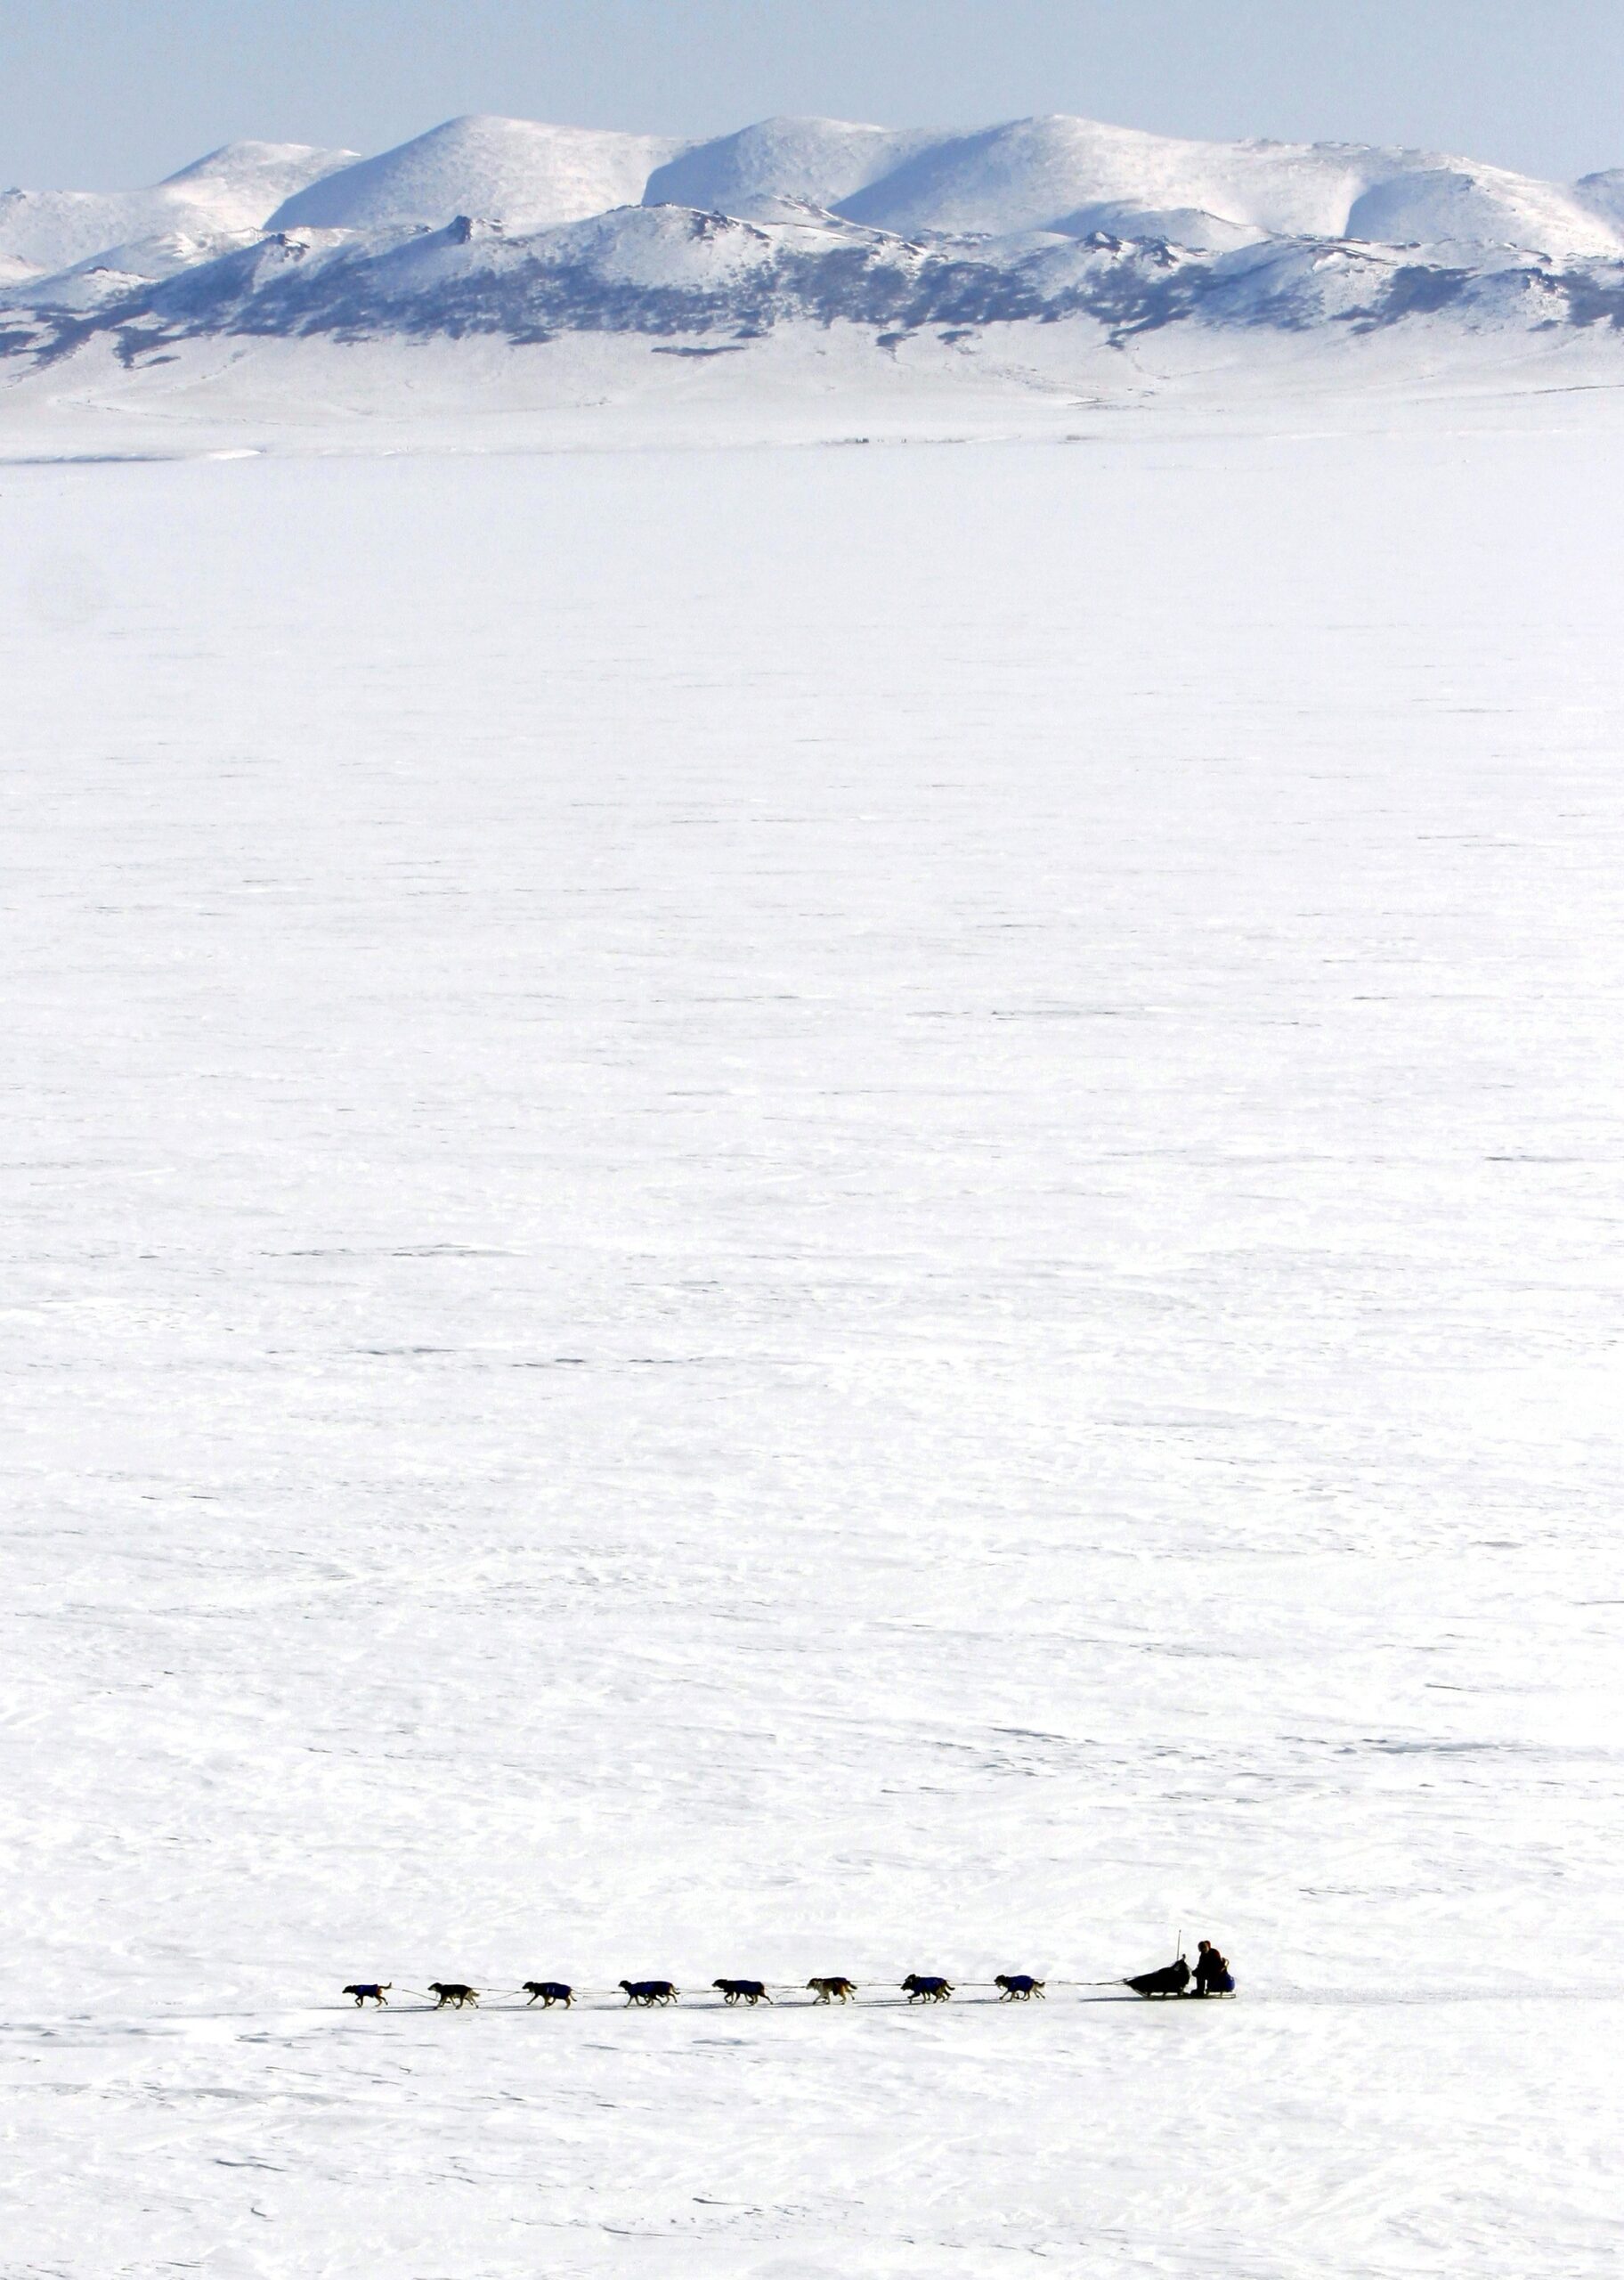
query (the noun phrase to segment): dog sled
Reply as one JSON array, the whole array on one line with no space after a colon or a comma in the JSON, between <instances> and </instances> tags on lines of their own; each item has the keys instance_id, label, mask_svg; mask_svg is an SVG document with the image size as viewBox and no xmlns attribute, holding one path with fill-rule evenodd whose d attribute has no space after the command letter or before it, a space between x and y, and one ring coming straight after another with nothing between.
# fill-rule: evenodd
<instances>
[{"instance_id":1,"label":"dog sled","mask_svg":"<svg viewBox=\"0 0 1624 2280\"><path fill-rule=\"evenodd\" d=\"M1188 1962L1181 1957L1174 1964L1144 1974L1125 1978L1123 1983L1141 1998L1157 1999L1181 1996L1186 1992L1191 1975Z\"/></svg>"},{"instance_id":2,"label":"dog sled","mask_svg":"<svg viewBox=\"0 0 1624 2280\"><path fill-rule=\"evenodd\" d=\"M1235 1979L1226 1965L1214 1974L1209 1974L1207 1983L1191 1983L1194 1976L1183 1955L1174 1964L1141 1975L1125 1978L1122 1983L1143 1999L1188 1998L1191 1999L1230 1996L1235 1992Z\"/></svg>"}]
</instances>

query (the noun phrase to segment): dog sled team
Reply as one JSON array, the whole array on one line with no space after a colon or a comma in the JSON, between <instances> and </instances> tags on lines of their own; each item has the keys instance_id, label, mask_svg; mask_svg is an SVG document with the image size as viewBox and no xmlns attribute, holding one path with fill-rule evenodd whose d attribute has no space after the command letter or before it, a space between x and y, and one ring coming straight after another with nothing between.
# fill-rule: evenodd
<instances>
[{"instance_id":1,"label":"dog sled team","mask_svg":"<svg viewBox=\"0 0 1624 2280\"><path fill-rule=\"evenodd\" d=\"M1174 1964L1125 1980L1096 1983L1102 1985L1122 1984L1144 1998L1230 1996L1235 1992L1235 1980L1225 1958L1209 1940L1200 1940L1194 1971L1181 1952ZM680 2001L680 1991L669 1979L621 1980L628 2007L668 2007ZM899 1984L909 2006L939 2004L952 1999L955 1985L944 1976L910 1973ZM759 1980L719 1977L710 1983L727 2007L772 2005L774 1999L766 1983ZM990 1983L999 1989L998 2002L1046 2000L1046 1982L1028 1974L1000 1974ZM578 1990L559 1981L527 1981L519 1991L528 1998L528 2007L572 2007ZM837 1976L810 1978L805 1984L816 2005L850 2002L859 1991L850 1978ZM479 1991L464 1983L429 1982L428 1992L435 1998L434 2008L479 2007ZM352 1983L342 1990L360 2009L369 2003L385 2008L393 1983Z\"/></svg>"}]
</instances>

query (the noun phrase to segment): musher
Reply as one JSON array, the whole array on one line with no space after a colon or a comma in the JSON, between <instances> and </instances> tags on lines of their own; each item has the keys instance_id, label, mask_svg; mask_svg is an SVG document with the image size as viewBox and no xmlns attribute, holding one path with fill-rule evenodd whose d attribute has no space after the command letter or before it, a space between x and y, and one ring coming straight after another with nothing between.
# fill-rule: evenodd
<instances>
[{"instance_id":1,"label":"musher","mask_svg":"<svg viewBox=\"0 0 1624 2280\"><path fill-rule=\"evenodd\" d=\"M1234 1982L1225 1958L1208 1940L1203 1939L1198 1943L1198 1959L1195 1969L1193 1993L1199 1997L1233 1992Z\"/></svg>"}]
</instances>

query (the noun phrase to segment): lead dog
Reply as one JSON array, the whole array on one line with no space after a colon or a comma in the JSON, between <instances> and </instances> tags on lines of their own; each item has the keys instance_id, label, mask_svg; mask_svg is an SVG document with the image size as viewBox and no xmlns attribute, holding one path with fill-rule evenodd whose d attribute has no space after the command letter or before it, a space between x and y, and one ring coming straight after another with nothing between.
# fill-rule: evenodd
<instances>
[{"instance_id":1,"label":"lead dog","mask_svg":"<svg viewBox=\"0 0 1624 2280\"><path fill-rule=\"evenodd\" d=\"M356 2007L362 2007L369 1999L378 2006L386 2007L386 1994L394 1983L359 1983L346 1985L342 1991L354 1998Z\"/></svg>"},{"instance_id":2,"label":"lead dog","mask_svg":"<svg viewBox=\"0 0 1624 2280\"><path fill-rule=\"evenodd\" d=\"M527 1982L523 1983L523 1990L530 1998L530 2007L539 1999L549 2009L558 2003L566 2007L572 2007L572 1988L566 1983Z\"/></svg>"},{"instance_id":3,"label":"lead dog","mask_svg":"<svg viewBox=\"0 0 1624 2280\"><path fill-rule=\"evenodd\" d=\"M1046 1999L1044 1991L1046 1983L1027 1975L1009 1975L1000 1974L995 1975L995 1983L1003 1991L998 1998L999 2001L1015 2000Z\"/></svg>"},{"instance_id":4,"label":"lead dog","mask_svg":"<svg viewBox=\"0 0 1624 2280\"><path fill-rule=\"evenodd\" d=\"M662 1980L651 1980L636 1983L622 1979L619 1983L626 1992L629 2005L638 2004L646 2007L674 2003L678 1999L678 1992L671 1983Z\"/></svg>"},{"instance_id":5,"label":"lead dog","mask_svg":"<svg viewBox=\"0 0 1624 2280\"><path fill-rule=\"evenodd\" d=\"M907 1992L909 2004L915 2001L939 2002L947 2000L953 1995L954 1988L944 1977L910 1974L900 1985Z\"/></svg>"},{"instance_id":6,"label":"lead dog","mask_svg":"<svg viewBox=\"0 0 1624 2280\"><path fill-rule=\"evenodd\" d=\"M854 1983L843 1976L832 1976L824 1978L813 1977L807 1983L808 1990L814 1992L816 2003L826 2004L834 1999L843 2003L854 1998L857 1991Z\"/></svg>"},{"instance_id":7,"label":"lead dog","mask_svg":"<svg viewBox=\"0 0 1624 2280\"><path fill-rule=\"evenodd\" d=\"M437 1997L436 2008L450 2007L460 2007L470 2005L477 2008L479 1999L476 1991L466 1983L430 1982L428 1990Z\"/></svg>"}]
</instances>

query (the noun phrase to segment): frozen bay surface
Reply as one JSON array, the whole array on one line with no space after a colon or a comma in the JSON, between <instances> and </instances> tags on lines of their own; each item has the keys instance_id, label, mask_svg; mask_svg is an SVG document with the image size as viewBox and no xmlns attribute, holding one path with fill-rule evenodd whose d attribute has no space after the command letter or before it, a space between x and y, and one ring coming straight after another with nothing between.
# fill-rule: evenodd
<instances>
[{"instance_id":1,"label":"frozen bay surface","mask_svg":"<svg viewBox=\"0 0 1624 2280\"><path fill-rule=\"evenodd\" d=\"M8 468L0 484L7 1600L0 1820L8 1844L6 2276L703 2275L723 2280L930 2280L1027 2268L1198 2279L1603 2273L1616 2260L1621 1771L1617 1426L1624 1385L1624 654L1619 640L1624 436L1606 400L1378 433L1112 432L1074 445ZM521 1979L856 1978L866 2010L521 2013L500 2002ZM1231 1954L1241 2001L1150 2007L1075 1985L1166 1959L1179 1928ZM881 2005L906 1971L1046 1973L1046 2007ZM434 1975L491 1990L480 2015L428 2015L409 1992ZM393 1978L395 2009L358 2016L338 1988Z\"/></svg>"}]
</instances>

